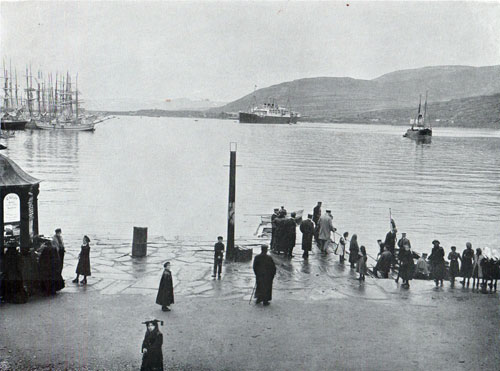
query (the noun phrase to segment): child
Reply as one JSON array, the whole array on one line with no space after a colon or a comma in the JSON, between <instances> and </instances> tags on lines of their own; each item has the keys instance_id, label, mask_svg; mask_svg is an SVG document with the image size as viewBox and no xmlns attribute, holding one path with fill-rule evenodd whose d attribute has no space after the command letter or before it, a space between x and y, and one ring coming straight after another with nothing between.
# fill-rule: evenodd
<instances>
[{"instance_id":1,"label":"child","mask_svg":"<svg viewBox=\"0 0 500 371\"><path fill-rule=\"evenodd\" d=\"M174 299L173 284L172 275L170 269L170 262L166 262L164 265L164 271L161 279L159 288L156 300L156 303L162 306L162 311L170 311L169 305L174 303Z\"/></svg>"},{"instance_id":2,"label":"child","mask_svg":"<svg viewBox=\"0 0 500 371\"><path fill-rule=\"evenodd\" d=\"M341 237L339 242L338 249L338 253L340 257L340 263L343 264L345 260L345 251L346 243L349 234L347 233L349 232L344 232L343 237Z\"/></svg>"},{"instance_id":3,"label":"child","mask_svg":"<svg viewBox=\"0 0 500 371\"><path fill-rule=\"evenodd\" d=\"M83 238L83 243L81 247L81 251L79 255L79 259L76 271L77 277L71 282L75 283L79 283L79 278L80 274L84 276L83 280L81 282L83 285L87 284L87 276L91 276L90 259L90 244L89 246L90 241L89 237L85 235Z\"/></svg>"},{"instance_id":4,"label":"child","mask_svg":"<svg viewBox=\"0 0 500 371\"><path fill-rule=\"evenodd\" d=\"M366 261L367 263L367 255L365 247L362 245L360 248L360 252L358 256L358 261L357 270L359 273L359 280L361 281L365 281L365 276L367 268Z\"/></svg>"},{"instance_id":5,"label":"child","mask_svg":"<svg viewBox=\"0 0 500 371\"><path fill-rule=\"evenodd\" d=\"M484 257L482 254L482 250L479 248L476 249L476 254L474 255L473 272L472 276L473 280L473 284L472 289L474 289L476 285L476 278L477 280L477 288L478 290L480 285L480 281L483 277L482 266L482 259L483 261Z\"/></svg>"},{"instance_id":6,"label":"child","mask_svg":"<svg viewBox=\"0 0 500 371\"><path fill-rule=\"evenodd\" d=\"M448 256L448 260L450 260L450 266L449 270L450 276L451 286L454 287L455 281L455 276L456 278L459 274L459 265L458 260L461 259L460 254L456 252L456 247L452 245L451 250L451 251Z\"/></svg>"},{"instance_id":7,"label":"child","mask_svg":"<svg viewBox=\"0 0 500 371\"><path fill-rule=\"evenodd\" d=\"M216 277L217 272L218 274L218 279L222 278L221 277L222 266L224 251L225 245L221 242L223 241L223 237L222 236L218 236L218 241L214 246L214 262L213 273L212 277Z\"/></svg>"},{"instance_id":8,"label":"child","mask_svg":"<svg viewBox=\"0 0 500 371\"><path fill-rule=\"evenodd\" d=\"M158 330L158 321L163 325L163 321L155 320L151 321L147 321L142 323L146 324L147 330L142 344L141 351L143 355L142 363L141 367L141 371L158 371L163 370L163 360L162 349L163 337L162 333Z\"/></svg>"}]
</instances>

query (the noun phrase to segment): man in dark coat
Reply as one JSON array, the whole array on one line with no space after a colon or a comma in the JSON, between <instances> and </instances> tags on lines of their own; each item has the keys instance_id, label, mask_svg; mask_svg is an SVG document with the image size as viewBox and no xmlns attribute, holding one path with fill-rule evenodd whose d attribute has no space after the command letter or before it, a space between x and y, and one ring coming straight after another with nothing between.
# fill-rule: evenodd
<instances>
[{"instance_id":1,"label":"man in dark coat","mask_svg":"<svg viewBox=\"0 0 500 371\"><path fill-rule=\"evenodd\" d=\"M387 247L389 252L394 256L395 254L395 248L397 236L396 235L397 231L398 230L394 229L388 232L387 233L383 245Z\"/></svg>"},{"instance_id":2,"label":"man in dark coat","mask_svg":"<svg viewBox=\"0 0 500 371\"><path fill-rule=\"evenodd\" d=\"M276 226L274 243L275 243L274 251L279 254L281 252L287 252L286 245L287 242L286 237L286 220L284 212L280 211L278 217L274 221Z\"/></svg>"},{"instance_id":3,"label":"man in dark coat","mask_svg":"<svg viewBox=\"0 0 500 371\"><path fill-rule=\"evenodd\" d=\"M221 277L222 266L224 251L225 247L222 241L223 241L223 237L222 236L218 236L218 241L214 246L214 265L212 278L213 276L215 279L217 272L218 274L218 279L222 278Z\"/></svg>"},{"instance_id":4,"label":"man in dark coat","mask_svg":"<svg viewBox=\"0 0 500 371\"><path fill-rule=\"evenodd\" d=\"M311 220L313 216L312 214L308 214L308 219L302 221L300 225L300 230L302 233L302 243L303 257L304 259L308 259L309 251L313 250L312 249L312 240L314 232L315 227L313 221Z\"/></svg>"},{"instance_id":5,"label":"man in dark coat","mask_svg":"<svg viewBox=\"0 0 500 371\"><path fill-rule=\"evenodd\" d=\"M383 279L384 278L388 278L388 274L390 270L391 264L393 260L393 257L391 253L386 246L383 247L383 251L382 253L378 259L377 263L373 270L374 275L378 278L378 272L379 270L382 274Z\"/></svg>"},{"instance_id":6,"label":"man in dark coat","mask_svg":"<svg viewBox=\"0 0 500 371\"><path fill-rule=\"evenodd\" d=\"M271 303L268 302L272 300L272 286L274 277L276 273L276 266L272 258L267 255L268 245L261 245L261 254L257 255L254 259L253 268L256 278L256 288L255 295L257 305L261 302L266 306Z\"/></svg>"},{"instance_id":7,"label":"man in dark coat","mask_svg":"<svg viewBox=\"0 0 500 371\"><path fill-rule=\"evenodd\" d=\"M174 299L173 284L172 275L170 269L170 262L166 262L164 265L164 271L161 279L159 288L156 300L156 303L162 306L162 311L170 311L169 305L174 304Z\"/></svg>"},{"instance_id":8,"label":"man in dark coat","mask_svg":"<svg viewBox=\"0 0 500 371\"><path fill-rule=\"evenodd\" d=\"M313 221L316 228L314 234L315 241L319 240L318 239L319 231L319 223L318 223L322 213L321 209L322 203L323 202L318 202L316 208L315 206L313 210L313 214L312 221Z\"/></svg>"},{"instance_id":9,"label":"man in dark coat","mask_svg":"<svg viewBox=\"0 0 500 371\"><path fill-rule=\"evenodd\" d=\"M292 257L293 249L295 247L296 241L296 230L297 224L295 218L297 213L293 212L291 214L291 218L286 219L285 224L285 231L286 229L285 236L286 241L285 248L285 255L290 258Z\"/></svg>"},{"instance_id":10,"label":"man in dark coat","mask_svg":"<svg viewBox=\"0 0 500 371\"><path fill-rule=\"evenodd\" d=\"M61 263L57 248L52 245L51 241L47 241L42 247L39 262L40 282L42 291L47 295L55 295L57 291L61 290L64 286L64 281L61 275Z\"/></svg>"}]
</instances>

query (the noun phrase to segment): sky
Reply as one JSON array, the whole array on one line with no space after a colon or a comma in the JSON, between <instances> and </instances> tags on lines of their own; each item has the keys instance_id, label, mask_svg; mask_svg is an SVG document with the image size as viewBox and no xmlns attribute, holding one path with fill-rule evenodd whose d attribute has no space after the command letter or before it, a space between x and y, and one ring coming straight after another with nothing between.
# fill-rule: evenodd
<instances>
[{"instance_id":1,"label":"sky","mask_svg":"<svg viewBox=\"0 0 500 371\"><path fill-rule=\"evenodd\" d=\"M301 78L323 76L347 76L355 78L372 79L390 71L436 65L466 65L479 66L500 64L500 2L361 2L357 1L299 2L233 2L172 2L168 1L146 2L105 1L87 2L9 2L0 0L0 55L20 71L29 63L33 71L78 73L79 89L88 101L120 99L132 101L173 99L183 97L216 101L232 101L253 91L255 84L259 88Z\"/></svg>"}]
</instances>

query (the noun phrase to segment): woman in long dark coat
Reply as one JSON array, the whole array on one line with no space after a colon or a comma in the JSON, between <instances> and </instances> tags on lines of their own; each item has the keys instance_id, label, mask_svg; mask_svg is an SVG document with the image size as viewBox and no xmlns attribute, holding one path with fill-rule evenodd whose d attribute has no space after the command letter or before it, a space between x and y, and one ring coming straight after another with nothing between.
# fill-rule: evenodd
<instances>
[{"instance_id":1,"label":"woman in long dark coat","mask_svg":"<svg viewBox=\"0 0 500 371\"><path fill-rule=\"evenodd\" d=\"M87 276L91 276L90 259L90 244L89 246L90 241L89 237L85 235L83 238L83 243L81 247L81 251L79 255L79 259L76 271L77 277L71 282L75 283L79 283L79 275L85 276L81 282L83 284L87 284Z\"/></svg>"},{"instance_id":2,"label":"woman in long dark coat","mask_svg":"<svg viewBox=\"0 0 500 371\"><path fill-rule=\"evenodd\" d=\"M164 271L161 279L159 288L156 300L156 303L162 306L162 311L170 311L169 305L174 304L174 298L173 285L172 274L170 270L170 263L166 262L164 265Z\"/></svg>"},{"instance_id":3,"label":"woman in long dark coat","mask_svg":"<svg viewBox=\"0 0 500 371\"><path fill-rule=\"evenodd\" d=\"M163 360L162 349L163 337L162 333L158 330L158 320L152 321L146 321L147 330L142 345L141 349L143 356L141 368L141 371L163 371Z\"/></svg>"},{"instance_id":4,"label":"woman in long dark coat","mask_svg":"<svg viewBox=\"0 0 500 371\"><path fill-rule=\"evenodd\" d=\"M450 259L450 267L449 269L451 286L454 287L455 282L455 278L459 275L459 264L458 260L461 259L460 254L456 252L456 247L452 245L451 250L453 250L449 253L448 258L449 261Z\"/></svg>"},{"instance_id":5,"label":"woman in long dark coat","mask_svg":"<svg viewBox=\"0 0 500 371\"><path fill-rule=\"evenodd\" d=\"M445 274L445 262L444 258L445 254L444 249L440 245L440 243L437 239L432 242L434 246L433 246L431 254L429 257L429 261L431 262L432 274L435 282L436 288L440 283L443 287L443 281Z\"/></svg>"},{"instance_id":6,"label":"woman in long dark coat","mask_svg":"<svg viewBox=\"0 0 500 371\"><path fill-rule=\"evenodd\" d=\"M12 243L7 246L7 251L4 257L4 299L7 302L18 304L26 303L28 296L24 288L22 273L22 259L21 254L17 251L17 247L16 243Z\"/></svg>"},{"instance_id":7,"label":"woman in long dark coat","mask_svg":"<svg viewBox=\"0 0 500 371\"><path fill-rule=\"evenodd\" d=\"M468 288L470 283L470 279L472 276L473 270L473 266L474 252L472 248L472 243L468 242L467 241L466 248L463 252L461 261L462 263L461 267L460 274L463 278L461 282L462 286L465 286L465 281L467 278L467 286Z\"/></svg>"},{"instance_id":8,"label":"woman in long dark coat","mask_svg":"<svg viewBox=\"0 0 500 371\"><path fill-rule=\"evenodd\" d=\"M359 247L357 241L357 235L353 234L351 238L349 249L350 256L349 257L350 267L353 268L355 267L355 263L358 261Z\"/></svg>"},{"instance_id":9,"label":"woman in long dark coat","mask_svg":"<svg viewBox=\"0 0 500 371\"><path fill-rule=\"evenodd\" d=\"M47 241L42 248L39 260L40 283L42 291L47 295L55 295L57 291L61 290L64 286L64 281L61 275L61 263L57 249L53 246L51 241Z\"/></svg>"}]
</instances>

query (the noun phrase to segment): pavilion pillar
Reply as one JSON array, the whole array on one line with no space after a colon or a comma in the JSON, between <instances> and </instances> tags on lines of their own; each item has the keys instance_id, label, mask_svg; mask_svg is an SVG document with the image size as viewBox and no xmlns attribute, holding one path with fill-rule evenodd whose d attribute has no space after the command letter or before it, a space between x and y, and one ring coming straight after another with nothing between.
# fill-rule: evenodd
<instances>
[{"instance_id":1,"label":"pavilion pillar","mask_svg":"<svg viewBox=\"0 0 500 371\"><path fill-rule=\"evenodd\" d=\"M0 256L3 256L4 252L4 242L5 244L4 236L4 199L5 195L3 191L0 188L0 228L2 235L0 239Z\"/></svg>"},{"instance_id":2,"label":"pavilion pillar","mask_svg":"<svg viewBox=\"0 0 500 371\"><path fill-rule=\"evenodd\" d=\"M37 185L32 188L32 192L33 196L32 195L32 200L33 216L32 214L33 220L29 222L33 222L33 233L35 236L39 235L38 214L38 201L39 189L39 185Z\"/></svg>"},{"instance_id":3,"label":"pavilion pillar","mask_svg":"<svg viewBox=\"0 0 500 371\"><path fill-rule=\"evenodd\" d=\"M23 190L19 193L20 207L20 246L21 252L27 251L31 246L29 225L30 221L29 214L29 194L28 190Z\"/></svg>"}]
</instances>

